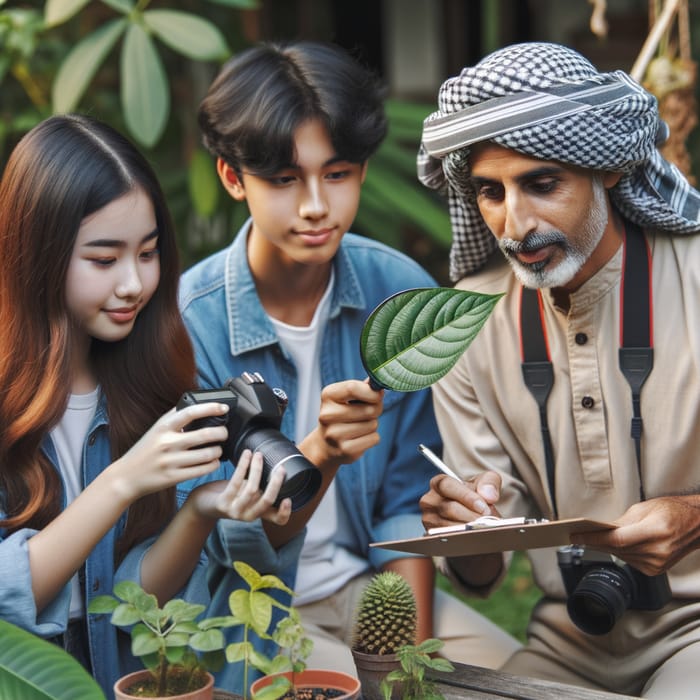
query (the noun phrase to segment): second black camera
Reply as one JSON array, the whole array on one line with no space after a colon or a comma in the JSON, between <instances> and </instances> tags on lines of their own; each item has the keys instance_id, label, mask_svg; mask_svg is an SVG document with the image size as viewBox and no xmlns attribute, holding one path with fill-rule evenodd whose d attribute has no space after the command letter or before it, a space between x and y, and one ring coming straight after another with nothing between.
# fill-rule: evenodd
<instances>
[{"instance_id":1,"label":"second black camera","mask_svg":"<svg viewBox=\"0 0 700 700\"><path fill-rule=\"evenodd\" d=\"M222 459L231 461L235 465L244 449L260 452L263 457L263 470L260 487L263 491L269 480L271 471L278 465L284 465L286 476L275 505L279 505L283 498L291 498L293 512L302 507L315 496L321 485L321 471L300 453L296 445L280 432L281 421L288 402L284 390L271 388L258 373L244 372L240 377L227 380L221 389L201 390L185 392L177 404L178 409L198 403L217 402L229 405L229 412L222 416L213 416L194 421L187 426L188 430L214 425L226 425L229 437L222 445Z\"/></svg>"},{"instance_id":2,"label":"second black camera","mask_svg":"<svg viewBox=\"0 0 700 700\"><path fill-rule=\"evenodd\" d=\"M586 551L583 546L569 545L557 550L558 562L568 597L567 608L570 618L582 631L592 635L601 635L610 632L617 621L627 609L646 610L659 610L671 600L671 591L666 574L648 576L608 554Z\"/></svg>"}]
</instances>

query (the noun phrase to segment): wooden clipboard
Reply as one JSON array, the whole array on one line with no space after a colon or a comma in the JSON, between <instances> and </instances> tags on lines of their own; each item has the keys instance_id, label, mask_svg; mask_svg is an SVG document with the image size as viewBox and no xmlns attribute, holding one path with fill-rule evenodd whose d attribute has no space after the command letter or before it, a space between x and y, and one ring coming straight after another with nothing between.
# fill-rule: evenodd
<instances>
[{"instance_id":1,"label":"wooden clipboard","mask_svg":"<svg viewBox=\"0 0 700 700\"><path fill-rule=\"evenodd\" d=\"M570 534L575 533L614 529L614 524L583 518L574 518L554 521L490 527L439 534L427 535L417 538L371 543L370 547L377 547L431 556L444 556L449 557L541 548L570 544Z\"/></svg>"}]
</instances>

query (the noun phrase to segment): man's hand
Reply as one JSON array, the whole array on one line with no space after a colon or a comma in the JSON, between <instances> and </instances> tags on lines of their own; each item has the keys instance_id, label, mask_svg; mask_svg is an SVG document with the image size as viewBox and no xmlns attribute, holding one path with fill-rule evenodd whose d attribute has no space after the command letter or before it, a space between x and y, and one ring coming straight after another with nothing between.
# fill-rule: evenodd
<instances>
[{"instance_id":1,"label":"man's hand","mask_svg":"<svg viewBox=\"0 0 700 700\"><path fill-rule=\"evenodd\" d=\"M433 477L430 483L430 491L421 498L420 503L423 524L426 529L469 522L483 515L500 515L495 506L500 497L501 477L495 472L485 472L465 482L446 475L440 475ZM458 578L470 587L483 587L493 582L503 569L503 556L498 554L491 554L449 558L449 566Z\"/></svg>"},{"instance_id":2,"label":"man's hand","mask_svg":"<svg viewBox=\"0 0 700 700\"><path fill-rule=\"evenodd\" d=\"M430 490L420 500L424 528L431 528L469 522L483 515L500 515L494 506L500 498L501 478L496 472L485 472L465 482L443 475L434 476L430 483Z\"/></svg>"},{"instance_id":3,"label":"man's hand","mask_svg":"<svg viewBox=\"0 0 700 700\"><path fill-rule=\"evenodd\" d=\"M646 575L655 575L663 573L700 545L700 495L659 497L633 505L614 523L617 527L610 531L572 535L572 543L583 545L613 554Z\"/></svg>"}]
</instances>

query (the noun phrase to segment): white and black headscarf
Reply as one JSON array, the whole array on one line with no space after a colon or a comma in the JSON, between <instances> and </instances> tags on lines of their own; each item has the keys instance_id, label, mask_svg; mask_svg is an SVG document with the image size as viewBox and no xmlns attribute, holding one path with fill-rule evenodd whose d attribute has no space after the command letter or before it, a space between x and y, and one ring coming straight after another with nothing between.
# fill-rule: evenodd
<instances>
[{"instance_id":1,"label":"white and black headscarf","mask_svg":"<svg viewBox=\"0 0 700 700\"><path fill-rule=\"evenodd\" d=\"M423 184L447 195L453 234L450 256L450 276L455 281L481 267L498 245L494 237L488 230L478 210L469 181L468 145L488 140L527 155L599 170L623 172L622 178L610 192L611 199L624 216L635 223L677 233L700 232L700 193L691 187L681 172L661 156L656 147L668 137L667 125L659 118L656 98L622 71L599 73L586 58L564 46L548 43L523 43L500 49L442 84L438 97L438 110L425 119L418 159L418 177Z\"/></svg>"}]
</instances>

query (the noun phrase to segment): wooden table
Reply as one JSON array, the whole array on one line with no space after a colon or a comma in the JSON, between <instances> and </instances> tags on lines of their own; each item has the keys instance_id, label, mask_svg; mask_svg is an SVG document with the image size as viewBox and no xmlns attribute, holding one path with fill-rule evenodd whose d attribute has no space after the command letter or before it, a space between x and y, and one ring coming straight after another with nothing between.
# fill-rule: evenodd
<instances>
[{"instance_id":1,"label":"wooden table","mask_svg":"<svg viewBox=\"0 0 700 700\"><path fill-rule=\"evenodd\" d=\"M630 699L634 696L624 695L588 689L582 687L514 675L469 665L454 663L455 672L433 674L433 678L438 680L437 687L446 700L496 700L506 698L512 700L619 700ZM241 696L215 688L214 700L241 700Z\"/></svg>"},{"instance_id":2,"label":"wooden table","mask_svg":"<svg viewBox=\"0 0 700 700\"><path fill-rule=\"evenodd\" d=\"M582 687L514 675L473 666L455 663L455 672L435 674L434 678L439 678L438 688L447 700L491 700L506 698L518 700L617 700L634 697L609 692L587 689Z\"/></svg>"}]
</instances>

